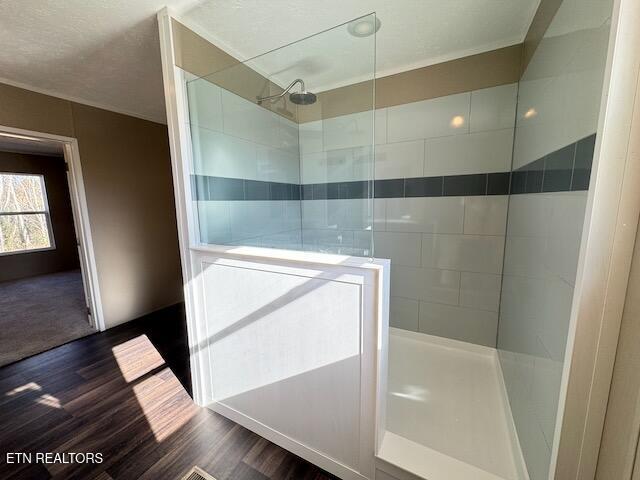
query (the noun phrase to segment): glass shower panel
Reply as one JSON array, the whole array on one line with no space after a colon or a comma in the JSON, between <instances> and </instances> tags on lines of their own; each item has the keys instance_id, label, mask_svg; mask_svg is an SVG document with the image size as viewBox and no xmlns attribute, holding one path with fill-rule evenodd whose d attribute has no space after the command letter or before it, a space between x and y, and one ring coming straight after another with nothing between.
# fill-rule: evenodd
<instances>
[{"instance_id":1,"label":"glass shower panel","mask_svg":"<svg viewBox=\"0 0 640 480\"><path fill-rule=\"evenodd\" d=\"M548 478L575 281L590 178L608 42L612 2L607 0L602 2L564 1L527 66L520 82L513 158L511 192L509 203L498 336L499 356L516 429L531 480L543 480Z\"/></svg>"},{"instance_id":2,"label":"glass shower panel","mask_svg":"<svg viewBox=\"0 0 640 480\"><path fill-rule=\"evenodd\" d=\"M188 82L187 90L193 151L192 178L201 242L205 244L244 245L372 257L375 33L362 37L350 33L349 24L344 24L216 72ZM374 14L356 20L375 25Z\"/></svg>"}]
</instances>

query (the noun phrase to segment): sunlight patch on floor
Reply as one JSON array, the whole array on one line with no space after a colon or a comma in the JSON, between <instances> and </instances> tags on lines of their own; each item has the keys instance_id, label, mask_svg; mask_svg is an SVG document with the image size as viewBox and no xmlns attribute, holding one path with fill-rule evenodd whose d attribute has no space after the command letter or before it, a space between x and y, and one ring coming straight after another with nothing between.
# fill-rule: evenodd
<instances>
[{"instance_id":1,"label":"sunlight patch on floor","mask_svg":"<svg viewBox=\"0 0 640 480\"><path fill-rule=\"evenodd\" d=\"M38 384L34 382L31 382L15 388L5 393L5 395L10 397L22 395L27 395L31 392L42 392L42 387ZM61 409L62 405L59 399L52 395L47 393L40 394L36 393L37 397L34 402L48 407Z\"/></svg>"},{"instance_id":2,"label":"sunlight patch on floor","mask_svg":"<svg viewBox=\"0 0 640 480\"><path fill-rule=\"evenodd\" d=\"M112 352L124 379L127 382L131 382L141 377L159 367L165 364L164 360L146 335L141 335L112 348Z\"/></svg>"},{"instance_id":3,"label":"sunlight patch on floor","mask_svg":"<svg viewBox=\"0 0 640 480\"><path fill-rule=\"evenodd\" d=\"M171 370L167 367L154 375L134 385L133 390L140 409L144 415L156 441L161 442L180 429L198 412L199 408L195 405Z\"/></svg>"},{"instance_id":4,"label":"sunlight patch on floor","mask_svg":"<svg viewBox=\"0 0 640 480\"><path fill-rule=\"evenodd\" d=\"M41 386L34 382L30 382L26 384L15 388L5 393L6 396L13 396L17 395L26 391L38 391L43 390Z\"/></svg>"}]
</instances>

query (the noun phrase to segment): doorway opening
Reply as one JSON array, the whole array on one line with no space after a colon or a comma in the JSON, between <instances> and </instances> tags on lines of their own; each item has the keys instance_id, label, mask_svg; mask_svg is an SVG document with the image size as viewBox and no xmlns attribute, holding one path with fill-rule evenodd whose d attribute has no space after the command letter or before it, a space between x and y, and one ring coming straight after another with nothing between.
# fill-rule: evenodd
<instances>
[{"instance_id":1,"label":"doorway opening","mask_svg":"<svg viewBox=\"0 0 640 480\"><path fill-rule=\"evenodd\" d=\"M0 366L8 364L102 330L104 326L77 141L71 138L0 126L0 331Z\"/></svg>"}]
</instances>

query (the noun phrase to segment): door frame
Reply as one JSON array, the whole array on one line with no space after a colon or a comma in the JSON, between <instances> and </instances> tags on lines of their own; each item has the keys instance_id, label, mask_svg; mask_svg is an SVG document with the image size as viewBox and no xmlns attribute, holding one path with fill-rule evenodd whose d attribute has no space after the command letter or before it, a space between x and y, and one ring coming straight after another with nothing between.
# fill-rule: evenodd
<instances>
[{"instance_id":1,"label":"door frame","mask_svg":"<svg viewBox=\"0 0 640 480\"><path fill-rule=\"evenodd\" d=\"M78 249L84 291L88 309L89 324L98 331L105 331L105 326L95 256L83 178L78 143L76 138L57 135L0 125L0 137L8 137L19 139L52 142L60 144L63 150L64 159L67 166L67 180L70 196Z\"/></svg>"}]
</instances>

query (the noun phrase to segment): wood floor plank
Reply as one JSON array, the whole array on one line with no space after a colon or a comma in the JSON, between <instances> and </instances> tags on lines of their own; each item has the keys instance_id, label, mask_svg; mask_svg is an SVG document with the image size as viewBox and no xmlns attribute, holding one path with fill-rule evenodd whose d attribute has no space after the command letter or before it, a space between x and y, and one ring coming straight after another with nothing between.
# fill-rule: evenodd
<instances>
[{"instance_id":1,"label":"wood floor plank","mask_svg":"<svg viewBox=\"0 0 640 480\"><path fill-rule=\"evenodd\" d=\"M251 467L243 462L239 462L236 466L231 473L228 478L230 480L269 480L269 478Z\"/></svg>"},{"instance_id":2,"label":"wood floor plank","mask_svg":"<svg viewBox=\"0 0 640 480\"><path fill-rule=\"evenodd\" d=\"M195 433L201 429L201 425L208 420L209 414L204 410L200 410L195 416L188 421L171 436L162 442L148 441L139 443L123 457L118 459L111 465L107 467L107 471L114 479L129 478L138 478L153 465L157 463L180 445L182 445L195 435Z\"/></svg>"},{"instance_id":3,"label":"wood floor plank","mask_svg":"<svg viewBox=\"0 0 640 480\"><path fill-rule=\"evenodd\" d=\"M0 479L92 479L96 480L179 479L196 464L219 480L322 480L334 477L222 416L194 404L190 396L189 356L183 307L173 307L140 319L0 368ZM6 451L27 452L91 452L104 454L104 462L99 464L33 464L9 465L3 460Z\"/></svg>"}]
</instances>

